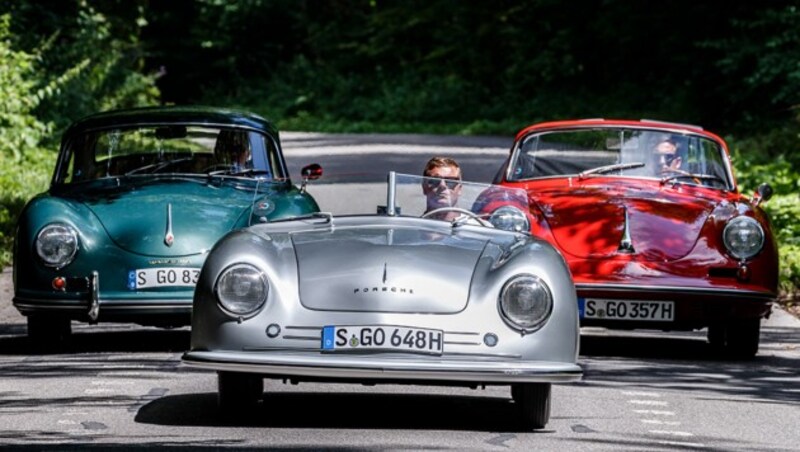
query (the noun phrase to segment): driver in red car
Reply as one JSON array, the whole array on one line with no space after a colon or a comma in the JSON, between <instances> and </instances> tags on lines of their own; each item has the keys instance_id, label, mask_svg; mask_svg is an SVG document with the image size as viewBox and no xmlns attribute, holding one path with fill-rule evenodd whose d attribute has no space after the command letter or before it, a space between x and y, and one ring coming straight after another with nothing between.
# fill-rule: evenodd
<instances>
[{"instance_id":1,"label":"driver in red car","mask_svg":"<svg viewBox=\"0 0 800 452\"><path fill-rule=\"evenodd\" d=\"M664 174L679 169L681 165L682 161L681 157L677 154L678 147L675 141L671 139L666 139L661 141L654 147L653 152L654 160L658 169L659 173Z\"/></svg>"},{"instance_id":2,"label":"driver in red car","mask_svg":"<svg viewBox=\"0 0 800 452\"><path fill-rule=\"evenodd\" d=\"M462 178L460 166L454 159L447 157L433 157L427 163L423 172L424 179L422 188L426 198L426 213L439 209L449 207L454 207L457 203L462 187L461 182ZM439 214L435 213L430 216L433 218L449 221L460 216L460 213L452 211L444 211Z\"/></svg>"}]
</instances>

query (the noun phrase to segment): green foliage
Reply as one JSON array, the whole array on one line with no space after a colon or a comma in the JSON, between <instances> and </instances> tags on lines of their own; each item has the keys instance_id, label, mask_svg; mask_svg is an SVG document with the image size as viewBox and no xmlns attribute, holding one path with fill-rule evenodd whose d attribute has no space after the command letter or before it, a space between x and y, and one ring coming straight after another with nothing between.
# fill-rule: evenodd
<instances>
[{"instance_id":1,"label":"green foliage","mask_svg":"<svg viewBox=\"0 0 800 452\"><path fill-rule=\"evenodd\" d=\"M18 214L31 197L47 189L47 182L54 166L55 154L61 131L75 119L93 112L118 107L154 104L158 101L159 92L155 85L156 76L142 73L142 53L138 46L138 28L144 23L140 20L118 21L125 11L132 19L142 18L143 10L132 2L116 4L106 3L101 6L113 8L111 17L95 9L87 2L79 0L58 2L53 11L23 0L10 0L0 7L1 12L9 5L16 15L0 14L0 158L0 266L10 265L14 227Z\"/></svg>"},{"instance_id":2,"label":"green foliage","mask_svg":"<svg viewBox=\"0 0 800 452\"><path fill-rule=\"evenodd\" d=\"M37 90L37 86L40 82L35 67L36 55L14 50L12 46L9 28L10 15L0 15L0 97L2 101L0 105L0 156L3 160L20 161L25 150L35 148L49 129L47 125L34 116L34 110L45 95L49 92L47 89Z\"/></svg>"}]
</instances>

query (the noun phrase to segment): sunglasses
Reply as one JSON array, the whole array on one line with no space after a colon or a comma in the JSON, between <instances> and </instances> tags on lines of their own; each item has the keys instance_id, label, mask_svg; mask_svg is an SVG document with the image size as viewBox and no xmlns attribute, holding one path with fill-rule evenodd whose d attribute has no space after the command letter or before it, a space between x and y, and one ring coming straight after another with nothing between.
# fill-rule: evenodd
<instances>
[{"instance_id":1,"label":"sunglasses","mask_svg":"<svg viewBox=\"0 0 800 452\"><path fill-rule=\"evenodd\" d=\"M443 183L445 184L446 188L452 190L461 185L461 180L457 178L428 178L424 180L424 184L430 189L434 189L439 187Z\"/></svg>"},{"instance_id":2,"label":"sunglasses","mask_svg":"<svg viewBox=\"0 0 800 452\"><path fill-rule=\"evenodd\" d=\"M677 158L677 154L658 154L657 157L659 161L665 163L663 164L669 165Z\"/></svg>"}]
</instances>

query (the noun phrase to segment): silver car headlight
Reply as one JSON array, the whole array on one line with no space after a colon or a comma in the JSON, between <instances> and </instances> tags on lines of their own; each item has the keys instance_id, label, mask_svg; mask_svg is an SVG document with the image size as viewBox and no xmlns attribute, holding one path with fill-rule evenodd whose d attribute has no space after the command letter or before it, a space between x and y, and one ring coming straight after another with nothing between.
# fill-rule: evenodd
<instances>
[{"instance_id":1,"label":"silver car headlight","mask_svg":"<svg viewBox=\"0 0 800 452\"><path fill-rule=\"evenodd\" d=\"M254 313L264 305L269 292L269 284L263 272L249 264L235 264L222 272L218 278L215 287L216 296L221 307L232 314L242 316Z\"/></svg>"},{"instance_id":2,"label":"silver car headlight","mask_svg":"<svg viewBox=\"0 0 800 452\"><path fill-rule=\"evenodd\" d=\"M518 208L511 206L504 206L495 210L490 216L489 221L495 228L503 230L518 232L526 232L530 230L530 224L526 215Z\"/></svg>"},{"instance_id":3,"label":"silver car headlight","mask_svg":"<svg viewBox=\"0 0 800 452\"><path fill-rule=\"evenodd\" d=\"M551 314L553 306L553 299L549 287L539 278L533 275L517 275L508 280L501 291L499 300L502 316L513 326L527 332L540 328Z\"/></svg>"},{"instance_id":4,"label":"silver car headlight","mask_svg":"<svg viewBox=\"0 0 800 452\"><path fill-rule=\"evenodd\" d=\"M37 236L35 243L36 252L46 266L61 268L71 263L76 255L78 248L78 235L75 229L66 224L60 223L52 223L41 229Z\"/></svg>"},{"instance_id":5,"label":"silver car headlight","mask_svg":"<svg viewBox=\"0 0 800 452\"><path fill-rule=\"evenodd\" d=\"M731 255L739 259L747 259L755 255L762 249L764 242L764 233L760 224L754 218L743 216L738 216L728 221L723 231L723 241L725 246Z\"/></svg>"}]
</instances>

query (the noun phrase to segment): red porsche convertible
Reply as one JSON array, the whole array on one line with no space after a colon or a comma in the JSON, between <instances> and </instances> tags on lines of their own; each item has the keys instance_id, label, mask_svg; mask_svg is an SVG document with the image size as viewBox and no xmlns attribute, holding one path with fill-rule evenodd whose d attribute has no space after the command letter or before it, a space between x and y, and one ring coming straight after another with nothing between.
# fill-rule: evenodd
<instances>
[{"instance_id":1,"label":"red porsche convertible","mask_svg":"<svg viewBox=\"0 0 800 452\"><path fill-rule=\"evenodd\" d=\"M494 183L528 190L531 211L531 233L544 238L560 249L570 267L577 288L581 325L623 329L696 330L707 328L709 343L725 357L752 358L758 351L761 319L770 314L778 283L778 253L768 217L759 206L773 194L769 184L762 184L750 198L738 190L726 143L720 137L697 126L650 121L592 119L539 123L519 131L509 156Z\"/></svg>"}]
</instances>

